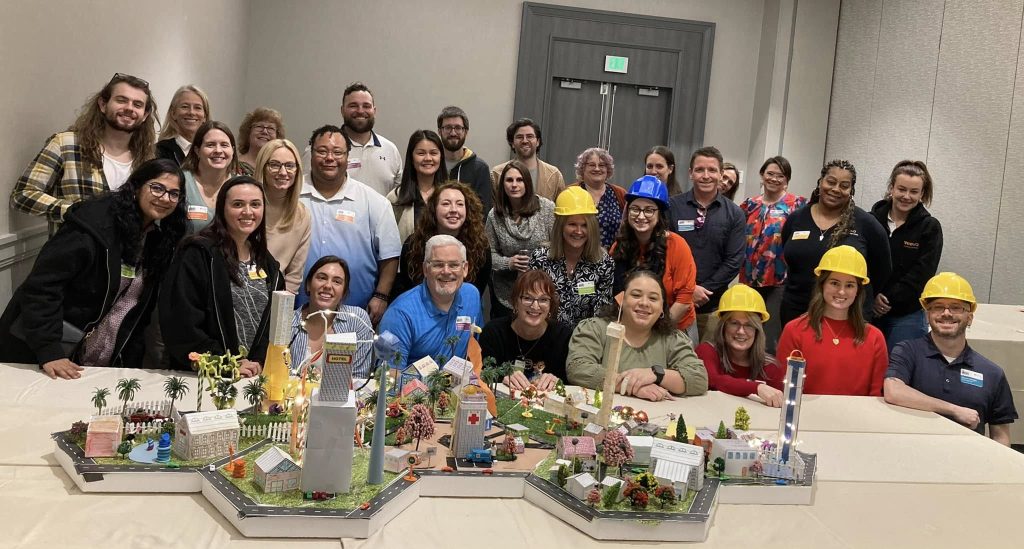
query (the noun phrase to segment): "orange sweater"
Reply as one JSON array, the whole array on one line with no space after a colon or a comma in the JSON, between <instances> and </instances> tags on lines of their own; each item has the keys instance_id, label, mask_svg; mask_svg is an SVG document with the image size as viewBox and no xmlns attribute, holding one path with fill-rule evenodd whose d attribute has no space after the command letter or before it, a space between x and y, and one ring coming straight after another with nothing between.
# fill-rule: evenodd
<instances>
[{"instance_id":1,"label":"orange sweater","mask_svg":"<svg viewBox=\"0 0 1024 549\"><path fill-rule=\"evenodd\" d=\"M682 237L671 231L666 231L666 263L662 282L665 288L670 307L674 303L690 304L688 312L681 318L677 325L680 330L685 330L696 320L696 314L692 296L696 285L696 266L689 245ZM647 246L643 246L634 266L643 263ZM614 252L617 242L609 248L609 253Z\"/></svg>"}]
</instances>

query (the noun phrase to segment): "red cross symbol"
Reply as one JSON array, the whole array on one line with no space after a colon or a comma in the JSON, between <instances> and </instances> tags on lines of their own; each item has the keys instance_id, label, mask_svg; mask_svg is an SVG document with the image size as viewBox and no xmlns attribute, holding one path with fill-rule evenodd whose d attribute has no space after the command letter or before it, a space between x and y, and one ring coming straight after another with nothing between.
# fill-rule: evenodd
<instances>
[{"instance_id":1,"label":"red cross symbol","mask_svg":"<svg viewBox=\"0 0 1024 549\"><path fill-rule=\"evenodd\" d=\"M470 414L467 418L467 422L472 425L476 425L479 422L480 418L478 414L474 412Z\"/></svg>"}]
</instances>

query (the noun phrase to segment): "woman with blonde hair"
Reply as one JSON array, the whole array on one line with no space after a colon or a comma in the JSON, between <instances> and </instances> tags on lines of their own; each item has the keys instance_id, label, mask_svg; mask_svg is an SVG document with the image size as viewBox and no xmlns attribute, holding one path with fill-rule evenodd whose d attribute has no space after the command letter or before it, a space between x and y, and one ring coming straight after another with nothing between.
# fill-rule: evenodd
<instances>
[{"instance_id":1,"label":"woman with blonde hair","mask_svg":"<svg viewBox=\"0 0 1024 549\"><path fill-rule=\"evenodd\" d=\"M280 112L272 108L266 107L259 107L245 115L240 126L238 137L238 173L255 177L257 157L262 147L272 140L285 138L285 130L282 116Z\"/></svg>"},{"instance_id":2,"label":"woman with blonde hair","mask_svg":"<svg viewBox=\"0 0 1024 549\"><path fill-rule=\"evenodd\" d=\"M165 117L165 124L161 129L159 140L156 144L156 157L174 160L179 166L183 164L192 144L197 129L211 117L209 101L207 94L196 86L190 84L182 86L175 91Z\"/></svg>"},{"instance_id":3,"label":"woman with blonde hair","mask_svg":"<svg viewBox=\"0 0 1024 549\"><path fill-rule=\"evenodd\" d=\"M299 151L293 143L285 139L275 139L265 144L256 158L256 180L264 186L266 197L265 211L267 243L268 249L280 265L285 278L285 288L296 294L301 284L311 236L311 218L307 209L299 200L303 176Z\"/></svg>"}]
</instances>

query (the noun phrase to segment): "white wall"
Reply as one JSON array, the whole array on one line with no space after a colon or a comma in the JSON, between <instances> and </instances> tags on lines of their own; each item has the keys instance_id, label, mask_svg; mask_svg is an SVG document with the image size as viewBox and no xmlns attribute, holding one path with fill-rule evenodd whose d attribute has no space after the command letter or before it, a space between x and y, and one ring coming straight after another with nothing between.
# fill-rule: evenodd
<instances>
[{"instance_id":1,"label":"white wall","mask_svg":"<svg viewBox=\"0 0 1024 549\"><path fill-rule=\"evenodd\" d=\"M943 224L944 246L940 269L956 271L969 279L979 300L1000 303L1021 303L1024 298L1024 263L1020 251L1024 242L1024 220L1016 214L1024 194L1018 175L1024 167L1024 120L1020 113L1024 96L1024 54L1020 47L1024 3L1020 0L947 1L939 0L888 1L843 2L835 60L835 73L827 145L828 157L846 157L858 167L857 202L866 209L882 197L892 165L905 158L925 160L935 183L935 195L931 211Z\"/></svg>"}]
</instances>

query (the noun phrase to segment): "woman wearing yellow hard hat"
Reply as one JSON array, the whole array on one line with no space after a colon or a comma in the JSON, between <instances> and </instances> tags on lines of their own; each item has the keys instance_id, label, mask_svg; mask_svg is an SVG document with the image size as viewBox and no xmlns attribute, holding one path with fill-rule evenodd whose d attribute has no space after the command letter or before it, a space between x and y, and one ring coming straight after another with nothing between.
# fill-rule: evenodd
<instances>
[{"instance_id":1,"label":"woman wearing yellow hard hat","mask_svg":"<svg viewBox=\"0 0 1024 549\"><path fill-rule=\"evenodd\" d=\"M720 320L713 335L713 342L701 343L696 349L697 356L702 359L708 374L709 389L743 397L757 395L767 406L782 407L782 380L784 376L784 369L772 355L766 353L766 336L763 325L770 318L763 299L757 291L745 285L737 284L723 292L717 313Z\"/></svg>"},{"instance_id":2,"label":"woman wearing yellow hard hat","mask_svg":"<svg viewBox=\"0 0 1024 549\"><path fill-rule=\"evenodd\" d=\"M532 255L529 268L546 271L556 286L560 304L557 319L572 329L582 320L596 316L611 302L614 271L614 262L601 245L597 209L590 194L582 187L572 186L561 192L556 199L554 211L555 218L550 236L550 246L538 248Z\"/></svg>"},{"instance_id":3,"label":"woman wearing yellow hard hat","mask_svg":"<svg viewBox=\"0 0 1024 549\"><path fill-rule=\"evenodd\" d=\"M808 312L787 324L784 328L777 347L777 357L787 357L795 350L801 351L808 364L804 388L805 394L823 394L880 396L885 372L888 366L888 355L884 338L879 330L865 321L863 310L865 287L869 282L867 262L854 247L843 245L827 250L814 270L816 280Z\"/></svg>"}]
</instances>

